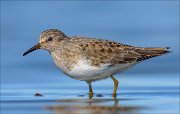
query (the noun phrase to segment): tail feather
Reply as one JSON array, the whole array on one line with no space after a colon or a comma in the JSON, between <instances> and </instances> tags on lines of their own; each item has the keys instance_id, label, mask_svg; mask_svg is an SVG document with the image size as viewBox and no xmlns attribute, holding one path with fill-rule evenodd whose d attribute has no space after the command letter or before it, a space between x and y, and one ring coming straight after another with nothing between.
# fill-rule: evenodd
<instances>
[{"instance_id":1,"label":"tail feather","mask_svg":"<svg viewBox=\"0 0 180 114\"><path fill-rule=\"evenodd\" d=\"M155 57L160 56L164 54L166 54L170 52L168 49L170 48L168 47L162 48L156 47L158 48L154 47L152 48L137 48L136 52L138 52L141 56L136 60L139 61L140 61L148 59Z\"/></svg>"}]
</instances>

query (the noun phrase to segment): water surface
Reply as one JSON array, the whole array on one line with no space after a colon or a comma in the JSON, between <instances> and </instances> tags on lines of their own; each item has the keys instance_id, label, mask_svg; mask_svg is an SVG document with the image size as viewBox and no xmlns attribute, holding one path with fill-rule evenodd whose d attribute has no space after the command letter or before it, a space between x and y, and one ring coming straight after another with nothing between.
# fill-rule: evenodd
<instances>
[{"instance_id":1,"label":"water surface","mask_svg":"<svg viewBox=\"0 0 180 114\"><path fill-rule=\"evenodd\" d=\"M161 84L157 86L149 86L148 84L144 84L144 86L135 86L132 84L127 85L133 80L137 83L148 82L148 78L142 79L130 79L133 77L128 78L122 79L122 81L125 80L127 84L120 85L116 97L112 97L113 83L108 80L101 81L100 84L93 84L96 86L93 86L95 94L92 98L89 98L87 91L88 91L87 85L85 83L74 85L75 83L70 83L73 85L60 84L52 84L48 83L45 85L39 84L35 85L21 84L5 86L1 87L1 114L22 114L26 113L41 114L41 113L46 114L99 114L110 113L114 114L123 113L131 114L160 113L170 113L179 114L179 89L178 82L178 78L174 79L173 83L166 85L167 77L165 79L159 78L155 78ZM34 96L37 92L42 94L42 96ZM164 85L160 82L163 81Z\"/></svg>"}]
</instances>

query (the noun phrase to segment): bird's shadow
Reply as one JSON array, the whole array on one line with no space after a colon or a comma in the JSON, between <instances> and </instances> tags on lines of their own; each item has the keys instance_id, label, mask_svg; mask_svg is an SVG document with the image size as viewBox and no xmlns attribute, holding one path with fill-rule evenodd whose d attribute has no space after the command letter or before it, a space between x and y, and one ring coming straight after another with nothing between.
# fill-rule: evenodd
<instances>
[{"instance_id":1,"label":"bird's shadow","mask_svg":"<svg viewBox=\"0 0 180 114\"><path fill-rule=\"evenodd\" d=\"M134 100L132 99L117 99L117 97L113 97L107 98L100 94L95 94L94 97L87 98L73 99L64 99L55 101L58 103L55 105L50 105L46 106L46 109L50 110L57 114L92 114L102 114L106 113L110 114L123 113L138 113L139 110L146 107L134 106L129 106L121 104L121 101L130 100ZM81 96L79 97L83 97L85 96Z\"/></svg>"}]
</instances>

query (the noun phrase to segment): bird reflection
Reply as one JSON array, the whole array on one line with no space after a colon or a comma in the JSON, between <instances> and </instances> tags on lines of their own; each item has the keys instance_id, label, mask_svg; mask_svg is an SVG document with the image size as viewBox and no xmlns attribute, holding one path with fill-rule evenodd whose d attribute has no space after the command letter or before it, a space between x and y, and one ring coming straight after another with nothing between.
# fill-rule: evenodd
<instances>
[{"instance_id":1,"label":"bird reflection","mask_svg":"<svg viewBox=\"0 0 180 114\"><path fill-rule=\"evenodd\" d=\"M138 113L138 110L143 107L135 106L128 106L124 105L124 106L119 104L120 101L127 100L131 100L129 99L117 99L116 97L108 99L98 98L92 98L92 97L88 99L74 99L60 100L56 101L59 103L57 105L49 106L45 107L48 109L53 111L54 113L55 114L106 114L104 113L111 114L128 113Z\"/></svg>"}]
</instances>

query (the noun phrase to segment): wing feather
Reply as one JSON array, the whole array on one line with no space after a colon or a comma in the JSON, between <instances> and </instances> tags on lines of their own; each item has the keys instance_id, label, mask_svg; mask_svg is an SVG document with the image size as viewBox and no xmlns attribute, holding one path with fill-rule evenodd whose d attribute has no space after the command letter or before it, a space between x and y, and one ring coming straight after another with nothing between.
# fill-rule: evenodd
<instances>
[{"instance_id":1,"label":"wing feather","mask_svg":"<svg viewBox=\"0 0 180 114\"><path fill-rule=\"evenodd\" d=\"M141 55L135 51L135 47L129 45L125 45L120 43L114 42L107 40L95 39L91 38L75 37L76 38L72 38L73 42L76 42L79 46L81 49L82 53L87 59L91 60L92 64L98 66L102 63L104 64L108 64L112 66L113 65L119 64L123 64L127 63L136 62L137 60Z\"/></svg>"}]
</instances>

